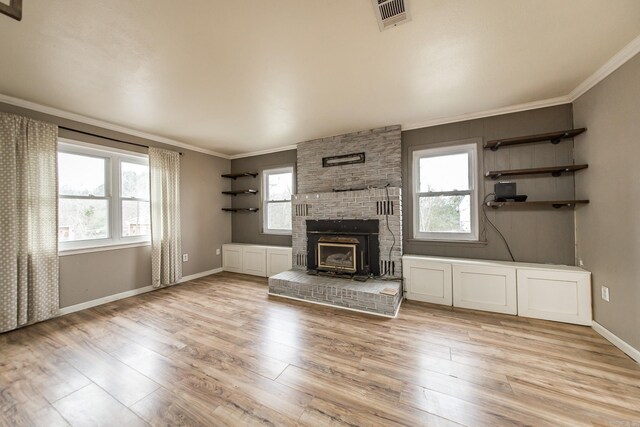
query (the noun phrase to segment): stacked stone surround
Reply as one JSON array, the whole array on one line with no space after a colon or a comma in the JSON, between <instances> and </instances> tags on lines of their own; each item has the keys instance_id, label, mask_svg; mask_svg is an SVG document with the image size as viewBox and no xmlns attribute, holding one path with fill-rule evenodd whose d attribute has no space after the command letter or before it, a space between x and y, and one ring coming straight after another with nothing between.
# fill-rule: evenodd
<instances>
[{"instance_id":1,"label":"stacked stone surround","mask_svg":"<svg viewBox=\"0 0 640 427\"><path fill-rule=\"evenodd\" d=\"M327 192L307 194L298 194L293 196L293 218L292 231L293 265L295 269L306 270L307 238L306 220L315 220L379 219L379 233L380 255L381 261L392 261L394 266L393 272L387 271L386 277L401 278L402 234L402 210L401 188L397 187L389 187L343 192ZM386 206L387 216L381 209ZM391 213L390 204L394 205ZM380 273L384 273L383 267Z\"/></svg>"},{"instance_id":2,"label":"stacked stone surround","mask_svg":"<svg viewBox=\"0 0 640 427\"><path fill-rule=\"evenodd\" d=\"M303 142L297 145L297 183L298 193L302 194L318 192L329 192L335 189L340 189L374 187L381 187L387 184L394 187L401 187L401 129L400 125L395 125ZM365 152L365 163L327 167L322 166L323 157L351 154Z\"/></svg>"},{"instance_id":3,"label":"stacked stone surround","mask_svg":"<svg viewBox=\"0 0 640 427\"><path fill-rule=\"evenodd\" d=\"M395 317L402 298L402 287L400 281L388 281L371 279L363 283L345 279L319 276L311 276L301 271L290 270L269 278L269 295L280 296L366 312L387 317ZM396 289L397 293L393 296L379 293L386 288Z\"/></svg>"},{"instance_id":4,"label":"stacked stone surround","mask_svg":"<svg viewBox=\"0 0 640 427\"><path fill-rule=\"evenodd\" d=\"M303 142L297 145L297 183L298 193L293 198L293 209L292 240L294 269L306 269L307 240L305 220L379 219L380 223L379 231L380 253L381 261L394 262L394 271L384 275L397 278L401 278L402 233L401 162L401 126L395 125ZM323 157L360 153L365 152L365 163L326 167L321 166ZM392 202L393 210L385 204L386 212L381 210L383 202ZM335 192L333 190L357 189L366 188L363 190ZM388 273L382 269L380 273Z\"/></svg>"},{"instance_id":5,"label":"stacked stone surround","mask_svg":"<svg viewBox=\"0 0 640 427\"><path fill-rule=\"evenodd\" d=\"M394 318L403 296L402 287L402 219L401 130L399 125L380 128L299 143L297 147L297 187L299 193L294 195L292 201L292 229L293 269L269 278L269 294L362 311ZM374 219L379 221L379 246L381 263L380 274L390 280L370 279L363 283L343 278L307 275L307 220L349 220ZM323 167L322 158L357 153L365 153L365 163ZM395 296L382 295L379 291L388 287L399 289ZM348 189L352 191L333 191Z\"/></svg>"}]
</instances>

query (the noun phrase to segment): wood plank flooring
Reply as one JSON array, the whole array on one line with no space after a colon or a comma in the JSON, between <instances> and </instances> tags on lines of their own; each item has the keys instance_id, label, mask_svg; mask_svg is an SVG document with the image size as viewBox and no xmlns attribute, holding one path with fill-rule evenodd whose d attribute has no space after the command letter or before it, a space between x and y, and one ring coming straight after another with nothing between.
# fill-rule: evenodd
<instances>
[{"instance_id":1,"label":"wood plank flooring","mask_svg":"<svg viewBox=\"0 0 640 427\"><path fill-rule=\"evenodd\" d=\"M101 306L0 335L0 425L118 425L250 425L483 426L523 425L546 426L640 426L640 366L587 327L576 326L404 301L398 319L381 318L266 296L266 279L224 273Z\"/></svg>"}]
</instances>

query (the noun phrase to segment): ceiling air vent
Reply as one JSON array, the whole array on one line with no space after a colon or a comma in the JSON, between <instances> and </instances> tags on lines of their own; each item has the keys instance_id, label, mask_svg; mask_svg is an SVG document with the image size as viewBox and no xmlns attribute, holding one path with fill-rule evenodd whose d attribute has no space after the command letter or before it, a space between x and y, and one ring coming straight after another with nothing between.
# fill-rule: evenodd
<instances>
[{"instance_id":1,"label":"ceiling air vent","mask_svg":"<svg viewBox=\"0 0 640 427\"><path fill-rule=\"evenodd\" d=\"M372 0L374 6L379 27L381 31L405 22L410 19L405 0Z\"/></svg>"}]
</instances>

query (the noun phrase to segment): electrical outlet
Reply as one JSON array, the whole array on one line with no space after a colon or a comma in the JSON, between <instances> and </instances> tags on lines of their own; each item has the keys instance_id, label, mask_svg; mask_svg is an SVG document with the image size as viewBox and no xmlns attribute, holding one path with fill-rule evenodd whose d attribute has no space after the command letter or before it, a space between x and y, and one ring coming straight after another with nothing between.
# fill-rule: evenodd
<instances>
[{"instance_id":1,"label":"electrical outlet","mask_svg":"<svg viewBox=\"0 0 640 427\"><path fill-rule=\"evenodd\" d=\"M584 263L582 259L579 259L579 266L582 267L584 266Z\"/></svg>"},{"instance_id":2,"label":"electrical outlet","mask_svg":"<svg viewBox=\"0 0 640 427\"><path fill-rule=\"evenodd\" d=\"M216 255L220 255L221 251L220 248L217 248L216 251Z\"/></svg>"},{"instance_id":3,"label":"electrical outlet","mask_svg":"<svg viewBox=\"0 0 640 427\"><path fill-rule=\"evenodd\" d=\"M601 295L602 299L608 302L610 302L610 292L608 287L604 286L602 286L601 289Z\"/></svg>"},{"instance_id":4,"label":"electrical outlet","mask_svg":"<svg viewBox=\"0 0 640 427\"><path fill-rule=\"evenodd\" d=\"M189 261L189 257L188 254L183 254L182 257L183 262L187 262Z\"/></svg>"}]
</instances>

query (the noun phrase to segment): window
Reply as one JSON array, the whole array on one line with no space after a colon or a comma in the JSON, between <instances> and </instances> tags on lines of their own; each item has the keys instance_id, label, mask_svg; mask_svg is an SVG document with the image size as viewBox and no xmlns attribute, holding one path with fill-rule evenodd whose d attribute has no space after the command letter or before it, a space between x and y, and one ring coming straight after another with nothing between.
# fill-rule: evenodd
<instances>
[{"instance_id":1,"label":"window","mask_svg":"<svg viewBox=\"0 0 640 427\"><path fill-rule=\"evenodd\" d=\"M285 167L283 168L265 170L263 173L263 181L264 185L263 192L264 196L263 203L263 229L264 233L277 234L291 234L292 227L291 218L291 198L293 191L293 167Z\"/></svg>"},{"instance_id":2,"label":"window","mask_svg":"<svg viewBox=\"0 0 640 427\"><path fill-rule=\"evenodd\" d=\"M58 240L61 251L92 248L146 242L150 240L151 225L150 221L149 170L147 156L83 144L64 142L60 142L58 152L59 192L59 213Z\"/></svg>"},{"instance_id":3,"label":"window","mask_svg":"<svg viewBox=\"0 0 640 427\"><path fill-rule=\"evenodd\" d=\"M421 150L413 152L414 218L414 238L429 240L478 240L478 200L476 184L477 164L477 144L472 144L461 145Z\"/></svg>"}]
</instances>

